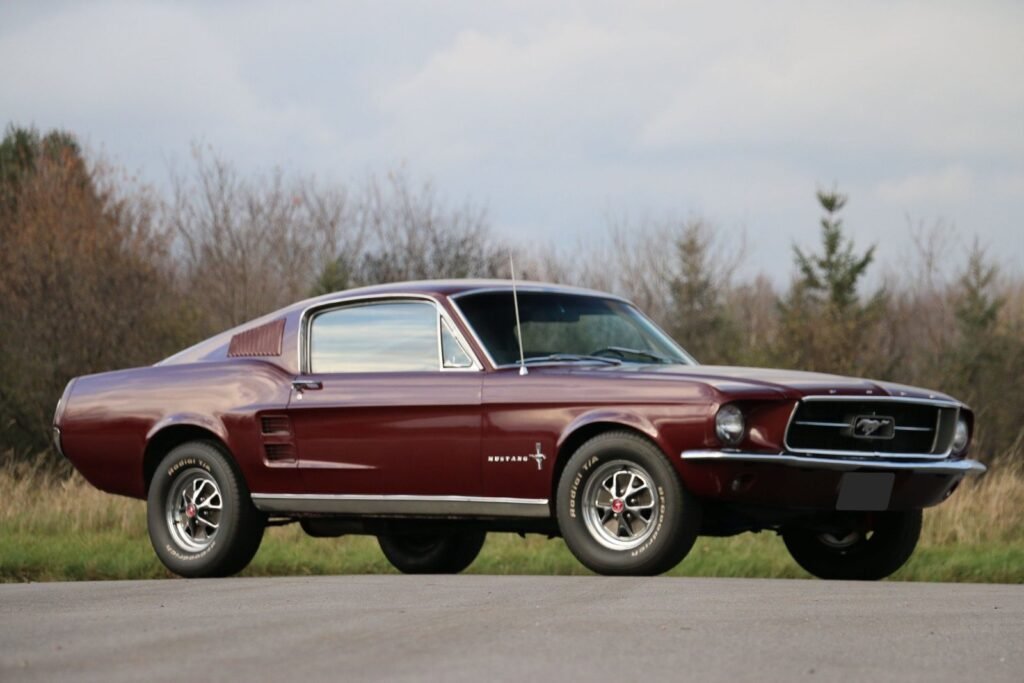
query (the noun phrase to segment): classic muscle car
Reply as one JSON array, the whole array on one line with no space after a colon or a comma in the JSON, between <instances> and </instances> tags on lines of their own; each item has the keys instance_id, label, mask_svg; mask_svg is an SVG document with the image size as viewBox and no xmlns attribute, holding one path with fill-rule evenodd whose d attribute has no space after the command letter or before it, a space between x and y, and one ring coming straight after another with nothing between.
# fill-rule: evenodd
<instances>
[{"instance_id":1,"label":"classic muscle car","mask_svg":"<svg viewBox=\"0 0 1024 683\"><path fill-rule=\"evenodd\" d=\"M949 498L965 476L985 469L967 457L974 415L963 403L937 392L869 380L791 371L700 365L627 300L599 292L545 284L498 281L436 281L393 284L346 291L303 301L201 342L155 365L76 378L68 384L53 417L56 446L92 484L107 492L148 500L148 529L157 556L172 572L188 577L228 575L242 570L255 555L267 525L297 522L313 537L375 534L386 557L402 572L459 572L475 559L489 530L561 536L580 563L601 574L651 575L667 571L683 559L698 536L769 530L779 533L795 561L822 578L880 579L899 569L912 554L919 536L923 509Z\"/></svg>"}]
</instances>

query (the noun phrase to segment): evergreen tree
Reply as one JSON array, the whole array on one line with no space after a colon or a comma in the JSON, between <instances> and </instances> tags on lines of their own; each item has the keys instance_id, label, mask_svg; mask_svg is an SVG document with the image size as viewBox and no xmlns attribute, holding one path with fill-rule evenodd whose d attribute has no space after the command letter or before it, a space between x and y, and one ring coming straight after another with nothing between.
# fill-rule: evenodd
<instances>
[{"instance_id":1,"label":"evergreen tree","mask_svg":"<svg viewBox=\"0 0 1024 683\"><path fill-rule=\"evenodd\" d=\"M699 360L706 363L722 363L735 362L737 349L736 328L725 309L723 299L724 282L714 270L711 252L712 237L705 223L696 221L685 224L675 243L677 262L675 275L669 283L672 306L670 332L678 340Z\"/></svg>"},{"instance_id":2,"label":"evergreen tree","mask_svg":"<svg viewBox=\"0 0 1024 683\"><path fill-rule=\"evenodd\" d=\"M780 303L780 338L776 354L781 363L809 370L854 374L889 374L893 360L882 354L872 353L877 338L874 334L885 305L885 293L882 289L864 303L857 288L874 259L875 247L871 246L862 254L857 253L853 241L846 236L839 214L846 204L847 197L835 191L829 192L818 190L817 199L825 214L821 220L821 253L807 253L794 245L794 251L797 276L787 296Z\"/></svg>"},{"instance_id":3,"label":"evergreen tree","mask_svg":"<svg viewBox=\"0 0 1024 683\"><path fill-rule=\"evenodd\" d=\"M350 287L351 277L351 272L345 259L339 256L326 262L318 275L310 293L312 297L342 291Z\"/></svg>"}]
</instances>

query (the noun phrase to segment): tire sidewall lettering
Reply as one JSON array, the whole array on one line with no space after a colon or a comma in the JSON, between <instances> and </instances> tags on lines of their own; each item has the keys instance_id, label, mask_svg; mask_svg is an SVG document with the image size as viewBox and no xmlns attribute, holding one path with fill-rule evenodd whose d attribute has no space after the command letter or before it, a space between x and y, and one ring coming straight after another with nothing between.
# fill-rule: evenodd
<instances>
[{"instance_id":1,"label":"tire sidewall lettering","mask_svg":"<svg viewBox=\"0 0 1024 683\"><path fill-rule=\"evenodd\" d=\"M577 505L579 501L579 486L583 483L585 476L591 469L601 458L595 455L580 466L579 470L575 476L569 491L569 515L571 519L577 519Z\"/></svg>"},{"instance_id":2,"label":"tire sidewall lettering","mask_svg":"<svg viewBox=\"0 0 1024 683\"><path fill-rule=\"evenodd\" d=\"M188 554L184 554L170 543L165 543L165 550L176 559L187 562L196 561L201 559L211 553L215 548L217 541L215 540L208 546L198 553Z\"/></svg>"},{"instance_id":3,"label":"tire sidewall lettering","mask_svg":"<svg viewBox=\"0 0 1024 683\"><path fill-rule=\"evenodd\" d=\"M211 466L203 459L192 456L188 456L179 459L167 469L167 475L169 480L173 479L176 473L184 468L197 466L202 468L212 475L213 474Z\"/></svg>"},{"instance_id":4,"label":"tire sidewall lettering","mask_svg":"<svg viewBox=\"0 0 1024 683\"><path fill-rule=\"evenodd\" d=\"M588 478L588 474L594 469L595 465L617 457L621 457L621 453L602 453L588 458L579 468L573 479L568 493L569 497L569 518L575 520L579 519L582 512L577 510L582 504L581 487ZM652 535L640 546L634 549L619 551L604 549L618 557L635 559L652 550L662 535L662 531L668 517L667 510L667 498L664 485L660 483L656 485L658 496L658 519ZM643 465L642 461L636 460L637 464Z\"/></svg>"},{"instance_id":5,"label":"tire sidewall lettering","mask_svg":"<svg viewBox=\"0 0 1024 683\"><path fill-rule=\"evenodd\" d=\"M659 506L658 509L659 514L657 523L651 537L642 545L630 551L630 557L638 557L649 550L657 540L667 517L666 508L667 507L664 486L658 485Z\"/></svg>"},{"instance_id":6,"label":"tire sidewall lettering","mask_svg":"<svg viewBox=\"0 0 1024 683\"><path fill-rule=\"evenodd\" d=\"M167 478L164 483L167 491L182 471L188 468L200 468L219 481L214 473L211 465L203 458L196 456L183 456L175 461L166 471ZM194 562L200 560L214 552L217 547L217 540L213 540L207 547L196 553L192 553L185 551L172 540L164 543L164 548L170 556L183 562Z\"/></svg>"}]
</instances>

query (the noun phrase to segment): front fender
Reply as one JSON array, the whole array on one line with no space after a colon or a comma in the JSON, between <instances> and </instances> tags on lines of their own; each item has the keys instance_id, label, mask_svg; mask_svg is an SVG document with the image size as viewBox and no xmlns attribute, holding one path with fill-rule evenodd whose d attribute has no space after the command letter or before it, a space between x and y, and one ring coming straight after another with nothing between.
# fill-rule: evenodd
<instances>
[{"instance_id":1,"label":"front fender","mask_svg":"<svg viewBox=\"0 0 1024 683\"><path fill-rule=\"evenodd\" d=\"M575 417L562 431L557 440L557 452L562 453L566 444L576 440L573 436L579 434L580 430L591 431L587 428L598 425L616 425L642 433L656 443L668 454L668 446L661 437L659 431L649 419L632 412L616 409L601 408L585 412Z\"/></svg>"}]
</instances>

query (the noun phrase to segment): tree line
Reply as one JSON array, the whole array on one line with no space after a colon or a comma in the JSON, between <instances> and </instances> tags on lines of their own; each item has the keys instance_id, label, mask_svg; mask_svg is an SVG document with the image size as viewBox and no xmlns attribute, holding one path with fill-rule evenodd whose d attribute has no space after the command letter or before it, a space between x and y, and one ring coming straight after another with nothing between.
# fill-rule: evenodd
<instances>
[{"instance_id":1,"label":"tree line","mask_svg":"<svg viewBox=\"0 0 1024 683\"><path fill-rule=\"evenodd\" d=\"M820 242L815 248L794 247L791 280L782 287L764 276L740 277L743 251L705 219L608 219L599 238L561 254L549 245L524 245L496 234L482 205L449 203L430 183L419 182L403 169L342 186L279 171L249 176L207 149L195 148L189 171L172 177L170 193L158 193L109 163L87 157L71 133L10 126L0 148L0 456L25 459L48 449L51 415L64 385L73 376L154 362L212 334L311 295L382 282L429 278L508 277L508 254L513 253L521 276L612 291L632 299L704 364L773 366L857 375L935 388L966 400L977 413L976 454L984 460L1024 462L1024 402L1014 399L1024 379L1024 280L1002 272L980 242L960 248L951 229L915 230L916 253L896 275L872 278L882 284L868 291L866 276L876 267L876 246L856 246L842 222L847 197L836 190L818 190Z\"/></svg>"}]
</instances>

